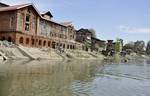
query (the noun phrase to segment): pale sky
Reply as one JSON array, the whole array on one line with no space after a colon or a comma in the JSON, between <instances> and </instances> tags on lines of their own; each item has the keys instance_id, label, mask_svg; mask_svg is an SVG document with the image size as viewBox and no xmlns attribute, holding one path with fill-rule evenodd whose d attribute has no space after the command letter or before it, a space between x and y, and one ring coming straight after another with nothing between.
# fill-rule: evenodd
<instances>
[{"instance_id":1,"label":"pale sky","mask_svg":"<svg viewBox=\"0 0 150 96\"><path fill-rule=\"evenodd\" d=\"M33 2L37 8L40 12L50 10L54 17L53 19L59 22L68 21L72 21L76 29L82 28L93 28L95 29L97 33L97 37L100 39L105 39L103 40L121 38L126 42L131 41L142 40L146 41L150 40L150 0L0 0L1 2L12 5L20 4L29 3Z\"/></svg>"}]
</instances>

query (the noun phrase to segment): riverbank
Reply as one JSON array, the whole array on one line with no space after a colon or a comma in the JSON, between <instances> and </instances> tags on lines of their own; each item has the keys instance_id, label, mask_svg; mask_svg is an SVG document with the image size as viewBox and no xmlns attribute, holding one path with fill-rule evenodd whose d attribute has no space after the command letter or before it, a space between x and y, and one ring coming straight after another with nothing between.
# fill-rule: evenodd
<instances>
[{"instance_id":1,"label":"riverbank","mask_svg":"<svg viewBox=\"0 0 150 96\"><path fill-rule=\"evenodd\" d=\"M81 50L66 50L62 53L59 51L55 49L49 48L33 48L25 47L20 45L16 46L18 45L11 47L5 47L7 46L0 47L0 51L1 53L0 57L1 61L3 59L7 59L18 60L23 59L40 60L58 60L75 59L96 59L103 60L104 58L104 57L101 53L93 52L89 52Z\"/></svg>"}]
</instances>

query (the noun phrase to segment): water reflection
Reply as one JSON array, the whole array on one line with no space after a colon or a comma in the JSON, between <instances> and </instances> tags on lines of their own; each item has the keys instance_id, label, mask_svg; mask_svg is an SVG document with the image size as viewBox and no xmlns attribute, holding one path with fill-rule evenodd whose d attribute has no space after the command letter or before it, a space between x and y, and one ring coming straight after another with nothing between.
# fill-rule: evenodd
<instances>
[{"instance_id":1,"label":"water reflection","mask_svg":"<svg viewBox=\"0 0 150 96\"><path fill-rule=\"evenodd\" d=\"M90 80L94 75L95 68L98 66L101 66L101 63L95 63L98 61L86 61L88 62L82 61L69 61L65 62L53 61L8 61L1 64L0 65L0 96L72 96L72 92L70 89L70 84L75 80L86 81L90 81Z\"/></svg>"},{"instance_id":2,"label":"water reflection","mask_svg":"<svg viewBox=\"0 0 150 96\"><path fill-rule=\"evenodd\" d=\"M66 61L62 62L58 61L8 61L0 63L0 96L150 96L149 89L150 91L150 67L148 63L150 61L141 59L142 60L134 60L130 62L126 63L118 63L114 62L108 63L108 62L84 60L85 61Z\"/></svg>"}]
</instances>

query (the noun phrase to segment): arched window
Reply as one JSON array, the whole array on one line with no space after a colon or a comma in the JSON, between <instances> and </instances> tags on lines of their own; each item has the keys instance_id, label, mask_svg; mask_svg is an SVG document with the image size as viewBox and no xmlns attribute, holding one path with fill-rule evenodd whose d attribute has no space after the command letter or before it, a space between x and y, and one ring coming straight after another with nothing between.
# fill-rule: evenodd
<instances>
[{"instance_id":1,"label":"arched window","mask_svg":"<svg viewBox=\"0 0 150 96\"><path fill-rule=\"evenodd\" d=\"M32 45L36 44L35 43L35 40L33 38L32 40Z\"/></svg>"},{"instance_id":2,"label":"arched window","mask_svg":"<svg viewBox=\"0 0 150 96\"><path fill-rule=\"evenodd\" d=\"M44 41L43 44L43 46L46 46L46 41Z\"/></svg>"},{"instance_id":3,"label":"arched window","mask_svg":"<svg viewBox=\"0 0 150 96\"><path fill-rule=\"evenodd\" d=\"M52 48L54 48L55 50L56 44L55 42L54 42L52 42Z\"/></svg>"},{"instance_id":4,"label":"arched window","mask_svg":"<svg viewBox=\"0 0 150 96\"><path fill-rule=\"evenodd\" d=\"M22 44L24 40L22 36L21 38L20 36L19 43Z\"/></svg>"},{"instance_id":5,"label":"arched window","mask_svg":"<svg viewBox=\"0 0 150 96\"><path fill-rule=\"evenodd\" d=\"M63 44L63 48L65 48L65 44Z\"/></svg>"},{"instance_id":6,"label":"arched window","mask_svg":"<svg viewBox=\"0 0 150 96\"><path fill-rule=\"evenodd\" d=\"M40 46L42 41L40 40L39 40L39 44Z\"/></svg>"},{"instance_id":7,"label":"arched window","mask_svg":"<svg viewBox=\"0 0 150 96\"><path fill-rule=\"evenodd\" d=\"M26 44L29 44L29 38L26 38Z\"/></svg>"},{"instance_id":8,"label":"arched window","mask_svg":"<svg viewBox=\"0 0 150 96\"><path fill-rule=\"evenodd\" d=\"M50 47L51 43L52 42L48 41L48 47Z\"/></svg>"},{"instance_id":9,"label":"arched window","mask_svg":"<svg viewBox=\"0 0 150 96\"><path fill-rule=\"evenodd\" d=\"M67 45L67 49L69 49L69 45Z\"/></svg>"},{"instance_id":10,"label":"arched window","mask_svg":"<svg viewBox=\"0 0 150 96\"><path fill-rule=\"evenodd\" d=\"M10 37L8 37L8 42L12 42L12 38Z\"/></svg>"},{"instance_id":11,"label":"arched window","mask_svg":"<svg viewBox=\"0 0 150 96\"><path fill-rule=\"evenodd\" d=\"M2 41L6 40L6 38L4 37L2 37Z\"/></svg>"},{"instance_id":12,"label":"arched window","mask_svg":"<svg viewBox=\"0 0 150 96\"><path fill-rule=\"evenodd\" d=\"M70 49L72 49L72 45L70 45Z\"/></svg>"}]
</instances>

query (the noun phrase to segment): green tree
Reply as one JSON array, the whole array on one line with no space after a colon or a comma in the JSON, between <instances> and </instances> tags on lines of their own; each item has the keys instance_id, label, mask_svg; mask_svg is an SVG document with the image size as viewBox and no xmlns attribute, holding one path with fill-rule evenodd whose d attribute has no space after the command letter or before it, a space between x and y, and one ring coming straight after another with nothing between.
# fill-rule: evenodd
<instances>
[{"instance_id":1,"label":"green tree","mask_svg":"<svg viewBox=\"0 0 150 96\"><path fill-rule=\"evenodd\" d=\"M146 49L146 52L149 56L150 54L150 41L148 41Z\"/></svg>"},{"instance_id":2,"label":"green tree","mask_svg":"<svg viewBox=\"0 0 150 96\"><path fill-rule=\"evenodd\" d=\"M117 52L121 52L123 48L123 39L118 38L116 39L115 50Z\"/></svg>"},{"instance_id":3,"label":"green tree","mask_svg":"<svg viewBox=\"0 0 150 96\"><path fill-rule=\"evenodd\" d=\"M120 48L121 50L120 45L121 43L120 42L116 42L115 45L115 51L117 52L121 52L121 51Z\"/></svg>"}]
</instances>

